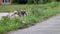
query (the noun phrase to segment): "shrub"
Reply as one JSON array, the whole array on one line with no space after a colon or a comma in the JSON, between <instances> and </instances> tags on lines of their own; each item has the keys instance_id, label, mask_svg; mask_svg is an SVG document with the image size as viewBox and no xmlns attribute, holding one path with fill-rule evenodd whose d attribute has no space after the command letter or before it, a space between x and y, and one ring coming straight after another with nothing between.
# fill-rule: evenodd
<instances>
[{"instance_id":1,"label":"shrub","mask_svg":"<svg viewBox=\"0 0 60 34\"><path fill-rule=\"evenodd\" d=\"M27 0L27 3L30 4L34 1L31 0Z\"/></svg>"},{"instance_id":2,"label":"shrub","mask_svg":"<svg viewBox=\"0 0 60 34\"><path fill-rule=\"evenodd\" d=\"M13 0L12 4L13 3L17 3L17 0Z\"/></svg>"}]
</instances>

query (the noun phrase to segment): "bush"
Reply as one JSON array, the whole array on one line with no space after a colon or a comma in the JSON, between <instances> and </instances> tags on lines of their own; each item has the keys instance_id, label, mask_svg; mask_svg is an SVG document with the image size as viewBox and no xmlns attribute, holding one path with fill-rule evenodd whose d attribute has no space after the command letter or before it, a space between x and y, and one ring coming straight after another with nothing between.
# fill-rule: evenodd
<instances>
[{"instance_id":1,"label":"bush","mask_svg":"<svg viewBox=\"0 0 60 34\"><path fill-rule=\"evenodd\" d=\"M17 3L17 0L13 0L12 4L13 3Z\"/></svg>"},{"instance_id":2,"label":"bush","mask_svg":"<svg viewBox=\"0 0 60 34\"><path fill-rule=\"evenodd\" d=\"M27 0L28 5L29 4L33 3L33 1L31 0Z\"/></svg>"}]
</instances>

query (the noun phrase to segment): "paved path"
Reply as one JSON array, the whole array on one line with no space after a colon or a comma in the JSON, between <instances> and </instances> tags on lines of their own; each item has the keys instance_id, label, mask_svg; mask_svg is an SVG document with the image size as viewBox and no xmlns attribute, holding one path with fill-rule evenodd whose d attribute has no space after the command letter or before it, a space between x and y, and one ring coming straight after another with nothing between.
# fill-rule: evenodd
<instances>
[{"instance_id":1,"label":"paved path","mask_svg":"<svg viewBox=\"0 0 60 34\"><path fill-rule=\"evenodd\" d=\"M2 13L4 12L0 13L0 19L4 16L5 16L9 15L8 11L7 13ZM12 14L11 12L10 15Z\"/></svg>"},{"instance_id":2,"label":"paved path","mask_svg":"<svg viewBox=\"0 0 60 34\"><path fill-rule=\"evenodd\" d=\"M42 22L37 24L37 25L24 29L20 30L12 31L6 34L60 34L60 15L56 15L58 16L55 16Z\"/></svg>"},{"instance_id":3,"label":"paved path","mask_svg":"<svg viewBox=\"0 0 60 34\"><path fill-rule=\"evenodd\" d=\"M5 16L9 13L0 13L0 19L4 16Z\"/></svg>"}]
</instances>

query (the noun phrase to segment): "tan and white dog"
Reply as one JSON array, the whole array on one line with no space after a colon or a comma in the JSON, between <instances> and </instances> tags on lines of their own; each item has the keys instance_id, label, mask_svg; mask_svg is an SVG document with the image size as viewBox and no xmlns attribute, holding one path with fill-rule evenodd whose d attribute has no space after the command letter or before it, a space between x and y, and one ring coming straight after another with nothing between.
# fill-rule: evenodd
<instances>
[{"instance_id":1,"label":"tan and white dog","mask_svg":"<svg viewBox=\"0 0 60 34\"><path fill-rule=\"evenodd\" d=\"M21 10L19 13L19 11L15 11L12 13L10 13L6 16L11 17L18 17L19 15L19 17L27 15L25 10Z\"/></svg>"}]
</instances>

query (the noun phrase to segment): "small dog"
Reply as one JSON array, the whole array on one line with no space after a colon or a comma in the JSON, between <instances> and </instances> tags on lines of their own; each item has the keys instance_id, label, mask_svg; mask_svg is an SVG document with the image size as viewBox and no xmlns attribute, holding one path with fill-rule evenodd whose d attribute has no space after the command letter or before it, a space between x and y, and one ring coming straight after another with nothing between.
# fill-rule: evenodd
<instances>
[{"instance_id":1,"label":"small dog","mask_svg":"<svg viewBox=\"0 0 60 34\"><path fill-rule=\"evenodd\" d=\"M18 11L14 11L11 16L18 15L19 16L23 16L27 15L25 10L21 10L20 12Z\"/></svg>"}]
</instances>

